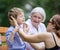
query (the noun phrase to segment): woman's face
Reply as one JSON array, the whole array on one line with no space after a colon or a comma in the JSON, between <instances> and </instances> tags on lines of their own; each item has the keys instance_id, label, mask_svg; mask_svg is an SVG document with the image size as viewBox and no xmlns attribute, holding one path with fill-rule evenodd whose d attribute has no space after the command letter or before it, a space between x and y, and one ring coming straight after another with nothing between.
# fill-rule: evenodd
<instances>
[{"instance_id":1,"label":"woman's face","mask_svg":"<svg viewBox=\"0 0 60 50\"><path fill-rule=\"evenodd\" d=\"M25 19L24 14L19 14L17 17L17 22L19 25L24 23L22 22L25 22Z\"/></svg>"},{"instance_id":2,"label":"woman's face","mask_svg":"<svg viewBox=\"0 0 60 50\"><path fill-rule=\"evenodd\" d=\"M38 26L39 24L42 20L43 19L41 14L39 13L35 13L31 15L32 24L35 26Z\"/></svg>"},{"instance_id":3,"label":"woman's face","mask_svg":"<svg viewBox=\"0 0 60 50\"><path fill-rule=\"evenodd\" d=\"M47 28L48 33L49 32L55 32L55 24L53 23L53 19L52 17L48 23Z\"/></svg>"}]
</instances>

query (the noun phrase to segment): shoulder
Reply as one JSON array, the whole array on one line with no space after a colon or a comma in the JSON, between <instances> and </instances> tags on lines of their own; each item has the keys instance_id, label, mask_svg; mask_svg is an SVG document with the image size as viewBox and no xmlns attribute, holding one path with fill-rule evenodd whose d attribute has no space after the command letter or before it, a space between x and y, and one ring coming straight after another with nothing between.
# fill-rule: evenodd
<instances>
[{"instance_id":1,"label":"shoulder","mask_svg":"<svg viewBox=\"0 0 60 50\"><path fill-rule=\"evenodd\" d=\"M28 19L26 22L26 23L29 27L30 28L34 27L32 25L31 19Z\"/></svg>"},{"instance_id":2,"label":"shoulder","mask_svg":"<svg viewBox=\"0 0 60 50\"><path fill-rule=\"evenodd\" d=\"M51 38L51 33L49 32L41 32L39 35L37 34L38 39L41 39L41 41L45 41Z\"/></svg>"},{"instance_id":3,"label":"shoulder","mask_svg":"<svg viewBox=\"0 0 60 50\"><path fill-rule=\"evenodd\" d=\"M53 34L50 32L41 32L42 35L48 35L46 36Z\"/></svg>"},{"instance_id":4,"label":"shoulder","mask_svg":"<svg viewBox=\"0 0 60 50\"><path fill-rule=\"evenodd\" d=\"M45 24L43 23L38 24L41 26L45 26Z\"/></svg>"},{"instance_id":5,"label":"shoulder","mask_svg":"<svg viewBox=\"0 0 60 50\"><path fill-rule=\"evenodd\" d=\"M32 21L30 20L32 19L30 19L26 20L27 23Z\"/></svg>"},{"instance_id":6,"label":"shoulder","mask_svg":"<svg viewBox=\"0 0 60 50\"><path fill-rule=\"evenodd\" d=\"M31 24L31 19L28 19L26 22L28 25Z\"/></svg>"},{"instance_id":7,"label":"shoulder","mask_svg":"<svg viewBox=\"0 0 60 50\"><path fill-rule=\"evenodd\" d=\"M44 23L40 23L39 26L42 30L43 32L43 30L47 31L46 28L45 24Z\"/></svg>"},{"instance_id":8,"label":"shoulder","mask_svg":"<svg viewBox=\"0 0 60 50\"><path fill-rule=\"evenodd\" d=\"M41 36L47 39L48 38L52 36L52 33L50 32L41 32L40 36Z\"/></svg>"}]
</instances>

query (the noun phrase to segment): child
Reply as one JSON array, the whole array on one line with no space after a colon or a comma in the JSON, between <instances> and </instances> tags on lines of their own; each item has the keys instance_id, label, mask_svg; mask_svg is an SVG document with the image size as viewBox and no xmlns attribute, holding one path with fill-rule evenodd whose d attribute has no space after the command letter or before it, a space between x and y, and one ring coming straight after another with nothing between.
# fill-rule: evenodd
<instances>
[{"instance_id":1,"label":"child","mask_svg":"<svg viewBox=\"0 0 60 50\"><path fill-rule=\"evenodd\" d=\"M21 23L22 25L25 20L24 13L22 9L20 8L15 7L11 9L8 13L8 18L10 22L11 25L6 33L6 39L8 47L8 50L26 50L26 46L24 42L20 37L17 31L17 27L15 27L15 23L14 25L13 21L11 17L14 17L15 18L17 22L21 29Z\"/></svg>"}]
</instances>

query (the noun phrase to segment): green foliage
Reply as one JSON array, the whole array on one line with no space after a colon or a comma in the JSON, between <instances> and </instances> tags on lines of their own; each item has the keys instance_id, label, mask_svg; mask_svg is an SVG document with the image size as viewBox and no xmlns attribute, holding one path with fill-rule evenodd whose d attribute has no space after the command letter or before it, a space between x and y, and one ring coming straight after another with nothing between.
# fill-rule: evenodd
<instances>
[{"instance_id":1,"label":"green foliage","mask_svg":"<svg viewBox=\"0 0 60 50\"><path fill-rule=\"evenodd\" d=\"M32 7L40 6L44 8L46 12L46 22L45 20L46 27L47 25L47 21L55 14L60 13L60 0L34 0L34 4L36 4Z\"/></svg>"},{"instance_id":2,"label":"green foliage","mask_svg":"<svg viewBox=\"0 0 60 50\"><path fill-rule=\"evenodd\" d=\"M8 11L13 7L21 7L23 9L25 7L23 7L25 3L25 0L23 4L23 0L0 0L0 26L10 26L8 19Z\"/></svg>"},{"instance_id":3,"label":"green foliage","mask_svg":"<svg viewBox=\"0 0 60 50\"><path fill-rule=\"evenodd\" d=\"M28 12L25 7L25 4L30 4L32 8L39 6L40 6L44 8L46 12L46 16L47 18L45 22L45 23L47 26L47 22L54 14L59 13L60 13L60 0L0 0L0 26L10 26L8 19L8 15L7 15L9 10L13 7L19 7L23 9L24 9L26 18L27 21L29 14L27 13L31 11L28 10ZM27 15L26 16L26 14L27 14Z\"/></svg>"}]
</instances>

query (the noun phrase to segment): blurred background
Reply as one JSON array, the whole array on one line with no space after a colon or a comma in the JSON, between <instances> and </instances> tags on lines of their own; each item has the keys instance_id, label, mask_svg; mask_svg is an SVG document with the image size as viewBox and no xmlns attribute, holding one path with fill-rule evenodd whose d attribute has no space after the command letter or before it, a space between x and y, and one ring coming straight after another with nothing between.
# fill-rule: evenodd
<instances>
[{"instance_id":1,"label":"blurred background","mask_svg":"<svg viewBox=\"0 0 60 50\"><path fill-rule=\"evenodd\" d=\"M44 8L46 12L46 18L45 22L44 22L47 27L47 22L54 14L59 13L60 13L60 0L0 0L0 26L4 26L9 27L10 25L8 18L8 11L13 7L19 7L23 9L25 14L26 20L28 19L29 14L33 8L38 7L39 6Z\"/></svg>"}]
</instances>

